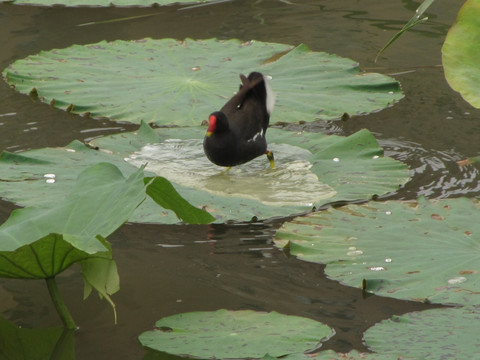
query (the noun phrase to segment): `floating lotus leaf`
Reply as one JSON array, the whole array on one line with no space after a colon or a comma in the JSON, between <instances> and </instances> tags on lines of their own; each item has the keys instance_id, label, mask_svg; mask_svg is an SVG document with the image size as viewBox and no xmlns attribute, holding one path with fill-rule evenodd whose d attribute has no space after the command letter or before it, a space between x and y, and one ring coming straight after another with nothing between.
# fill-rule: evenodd
<instances>
[{"instance_id":1,"label":"floating lotus leaf","mask_svg":"<svg viewBox=\"0 0 480 360\"><path fill-rule=\"evenodd\" d=\"M400 316L395 316L391 319L380 322L366 331L364 338L366 345L372 350L384 354L402 354L402 358L427 360L448 359L474 359L478 357L478 349L480 345L480 339L477 335L480 318L480 312L478 307L466 307L462 308L436 309L410 313Z\"/></svg>"},{"instance_id":2,"label":"floating lotus leaf","mask_svg":"<svg viewBox=\"0 0 480 360\"><path fill-rule=\"evenodd\" d=\"M140 335L139 339L143 346L156 350L176 355L189 356L205 359L238 358L260 358L267 354L277 357L292 353L305 351L319 347L319 343L333 335L333 331L327 326L319 322L306 318L284 315L274 312L264 313L247 310L237 311L218 310L214 312L194 312L174 315L157 321L155 330L146 332Z\"/></svg>"},{"instance_id":3,"label":"floating lotus leaf","mask_svg":"<svg viewBox=\"0 0 480 360\"><path fill-rule=\"evenodd\" d=\"M478 35L480 31L480 2L477 0L469 0L465 2L458 15L456 23L452 26L448 33L442 48L442 59L446 79L452 88L460 93L464 99L476 108L480 108L480 68L478 60L480 57L480 48L478 45Z\"/></svg>"},{"instance_id":4,"label":"floating lotus leaf","mask_svg":"<svg viewBox=\"0 0 480 360\"><path fill-rule=\"evenodd\" d=\"M117 7L128 6L147 6L160 5L183 4L205 3L210 1L206 0L2 0L0 3L5 2L21 5L36 5L45 6L62 5L71 7L84 6L100 6L107 7L112 5Z\"/></svg>"},{"instance_id":5,"label":"floating lotus leaf","mask_svg":"<svg viewBox=\"0 0 480 360\"><path fill-rule=\"evenodd\" d=\"M147 170L160 174L177 185L177 189L184 197L197 204L201 204L219 219L248 220L253 217L266 218L289 215L309 211L314 206L319 206L331 201L368 198L375 194L382 194L393 190L408 180L408 171L403 163L382 156L383 152L374 138L366 129L348 137L328 136L318 133L298 133L269 129L267 135L270 146L276 157L277 169L270 170L265 156L227 171L210 163L203 154L202 141L205 129L199 128L165 128L153 130L144 124L138 132L115 135L97 139L92 144L120 159L124 159L137 166L147 163Z\"/></svg>"},{"instance_id":6,"label":"floating lotus leaf","mask_svg":"<svg viewBox=\"0 0 480 360\"><path fill-rule=\"evenodd\" d=\"M281 359L288 360L410 360L413 358L407 357L401 356L401 357L393 352L384 354L385 353L374 353L360 352L356 350L352 350L347 353L338 353L332 350L325 350L317 353L311 354L306 354L302 353L289 355ZM275 358L266 356L261 360L273 360L277 358Z\"/></svg>"},{"instance_id":7,"label":"floating lotus leaf","mask_svg":"<svg viewBox=\"0 0 480 360\"><path fill-rule=\"evenodd\" d=\"M365 205L351 205L316 213L306 217L299 217L285 224L279 229L274 241L278 247L288 246L291 254L303 260L327 264L325 271L329 277L350 286L364 288L379 295L411 300L430 301L435 303L480 304L480 251L478 236L480 232L480 224L477 219L480 214L479 203L471 199L460 198L438 201L429 201L421 199L417 202L371 202Z\"/></svg>"},{"instance_id":8,"label":"floating lotus leaf","mask_svg":"<svg viewBox=\"0 0 480 360\"><path fill-rule=\"evenodd\" d=\"M349 137L327 136L320 133L294 133L270 128L268 136L277 160L277 169L271 170L265 157L261 157L245 165L233 168L227 172L206 160L201 143L205 130L201 128L165 128L153 130L144 124L136 133L125 133L94 140L93 145L101 147L99 152L76 142L64 148L30 150L19 154L3 153L0 157L0 196L23 206L53 203L66 194L71 187L76 176L82 169L98 162L112 162L127 176L147 161L150 174L160 174L172 182L179 194L197 207L205 208L220 221L232 220L247 221L255 216L262 219L308 212L314 207L336 200L357 200L392 191L408 180L408 170L404 164L382 155L382 151L375 139L366 129ZM174 213L160 208L148 197L128 220L130 221L172 223L179 222ZM50 184L48 176L55 176L55 182ZM176 200L170 203L180 204Z\"/></svg>"},{"instance_id":9,"label":"floating lotus leaf","mask_svg":"<svg viewBox=\"0 0 480 360\"><path fill-rule=\"evenodd\" d=\"M3 73L6 80L20 92L37 96L43 101L57 107L74 113L135 123L142 121L183 126L198 125L212 112L221 108L228 98L237 90L240 83L239 74L258 70L273 77L271 84L277 96L277 104L271 122L293 122L340 118L345 112L352 114L367 113L381 109L404 97L397 81L385 75L362 72L356 63L351 60L320 52L313 52L304 45L293 47L289 45L255 41L243 43L238 40L221 41L214 39L202 40L144 39L136 41L124 41L104 42L88 45L74 45L68 48L41 52L11 64Z\"/></svg>"}]
</instances>

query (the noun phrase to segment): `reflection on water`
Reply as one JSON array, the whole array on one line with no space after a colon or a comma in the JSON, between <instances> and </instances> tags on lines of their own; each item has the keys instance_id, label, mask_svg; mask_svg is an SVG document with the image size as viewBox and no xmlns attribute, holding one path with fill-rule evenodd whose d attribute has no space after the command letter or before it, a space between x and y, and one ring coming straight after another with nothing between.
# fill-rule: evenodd
<instances>
[{"instance_id":1,"label":"reflection on water","mask_svg":"<svg viewBox=\"0 0 480 360\"><path fill-rule=\"evenodd\" d=\"M227 171L209 162L203 153L202 140L196 139L183 140L175 139L170 139L161 143L147 145L126 160L137 166L147 163L147 169L176 183L185 186L206 191L218 195L255 199L265 204L278 206L295 205L311 206L315 203L334 196L336 192L329 186L320 182L315 174L310 171L312 164L306 160L312 154L305 149L285 144L271 144L270 149L275 153L277 169L270 169L266 157L260 157L246 164L234 167Z\"/></svg>"},{"instance_id":2,"label":"reflection on water","mask_svg":"<svg viewBox=\"0 0 480 360\"><path fill-rule=\"evenodd\" d=\"M459 166L456 162L464 158L453 150L447 151L429 150L425 149L418 143L397 139L388 139L379 141L386 150L385 155L391 156L396 159L409 164L411 171L412 180L393 197L403 199L415 199L419 196L424 196L428 198L447 198L459 196L478 196L480 193L480 184L478 181L480 174L479 170L475 165Z\"/></svg>"}]
</instances>

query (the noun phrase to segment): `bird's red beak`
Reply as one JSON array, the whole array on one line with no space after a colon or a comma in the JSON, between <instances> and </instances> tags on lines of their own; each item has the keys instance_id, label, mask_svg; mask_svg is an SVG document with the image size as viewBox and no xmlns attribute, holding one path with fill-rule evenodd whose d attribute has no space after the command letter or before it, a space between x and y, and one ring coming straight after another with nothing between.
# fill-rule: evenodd
<instances>
[{"instance_id":1,"label":"bird's red beak","mask_svg":"<svg viewBox=\"0 0 480 360\"><path fill-rule=\"evenodd\" d=\"M215 115L210 115L209 120L209 124L206 135L208 137L210 137L215 130L216 126L217 119Z\"/></svg>"}]
</instances>

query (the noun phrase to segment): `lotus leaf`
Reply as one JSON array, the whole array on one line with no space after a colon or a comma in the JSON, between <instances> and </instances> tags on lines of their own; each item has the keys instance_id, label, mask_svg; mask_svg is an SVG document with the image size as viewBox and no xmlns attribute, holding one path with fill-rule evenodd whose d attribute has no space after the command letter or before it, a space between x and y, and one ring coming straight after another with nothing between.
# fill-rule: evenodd
<instances>
[{"instance_id":1,"label":"lotus leaf","mask_svg":"<svg viewBox=\"0 0 480 360\"><path fill-rule=\"evenodd\" d=\"M157 321L155 330L146 332L140 335L139 339L143 346L170 354L195 357L205 359L234 358L262 358L266 353L276 357L317 348L320 342L329 338L333 333L329 327L319 322L306 318L284 315L274 312L264 313L247 310L237 311L218 310L214 312L193 312L174 315Z\"/></svg>"},{"instance_id":2,"label":"lotus leaf","mask_svg":"<svg viewBox=\"0 0 480 360\"><path fill-rule=\"evenodd\" d=\"M274 241L278 247L288 246L290 253L303 260L326 264L325 272L331 278L350 286L359 287L379 295L404 299L428 301L435 303L480 304L480 276L479 272L480 256L478 237L480 230L478 201L462 198L437 201L430 201L420 198L418 202L373 202L363 205L350 205L339 208L315 213L306 217L299 217L283 225L277 233Z\"/></svg>"},{"instance_id":3,"label":"lotus leaf","mask_svg":"<svg viewBox=\"0 0 480 360\"><path fill-rule=\"evenodd\" d=\"M332 350L325 350L317 353L311 354L304 354L302 353L289 355L281 359L286 360L411 360L412 358L397 355L400 353L372 353L360 352L356 350L352 350L347 353L338 353ZM265 357L261 360L272 360L277 359L272 357Z\"/></svg>"},{"instance_id":4,"label":"lotus leaf","mask_svg":"<svg viewBox=\"0 0 480 360\"><path fill-rule=\"evenodd\" d=\"M442 58L445 76L450 86L461 94L463 98L476 108L480 108L480 67L478 61L480 54L480 48L478 45L478 34L480 31L480 2L477 0L467 0L458 14L456 23L451 28L448 33L442 48Z\"/></svg>"},{"instance_id":5,"label":"lotus leaf","mask_svg":"<svg viewBox=\"0 0 480 360\"><path fill-rule=\"evenodd\" d=\"M100 162L109 162L114 164L127 176L132 175L138 169L119 158L115 158L102 152L94 150L77 141L75 141L63 148L47 148L28 151L20 154L15 154L4 152L0 155L0 192L1 196L23 206L41 206L48 209L53 206L70 192L75 183L76 178L81 171ZM178 221L178 217L190 223L209 223L214 219L207 213L190 205L177 193L171 188L165 179L154 178L145 190L149 196L140 206L129 219L133 221L147 221L168 222L173 223ZM173 212L161 209L155 202L172 210Z\"/></svg>"},{"instance_id":6,"label":"lotus leaf","mask_svg":"<svg viewBox=\"0 0 480 360\"><path fill-rule=\"evenodd\" d=\"M3 73L8 83L22 93L34 95L53 106L79 114L137 123L142 121L182 126L199 125L212 112L219 109L240 85L239 74L258 70L273 77L272 86L277 95L277 103L271 122L293 122L340 118L346 112L350 114L366 113L382 109L403 97L398 83L390 77L375 73L363 73L352 60L320 52L313 52L304 45L293 47L289 45L256 41L244 42L237 40L220 41L216 39L179 41L171 39L144 39L135 41L102 42L88 45L74 45L68 48L41 52L11 64Z\"/></svg>"},{"instance_id":7,"label":"lotus leaf","mask_svg":"<svg viewBox=\"0 0 480 360\"><path fill-rule=\"evenodd\" d=\"M108 236L125 222L146 196L143 174L143 168L133 173L129 178L125 179L119 169L110 163L99 163L81 171L74 186L65 198L59 199L49 207L41 206L14 210L5 223L0 226L0 276L10 278L46 279L48 289L59 313L66 327L72 330L76 327L59 294L54 277L75 263L80 263L85 281L85 297L94 289L112 305L115 314L115 305L109 296L119 290L119 280L115 262L111 258L111 247L104 238ZM20 155L18 159L19 163L46 166L50 163L45 160L36 160ZM16 158L11 153L7 158L7 163L13 166ZM50 173L46 180L53 184L57 177Z\"/></svg>"},{"instance_id":8,"label":"lotus leaf","mask_svg":"<svg viewBox=\"0 0 480 360\"><path fill-rule=\"evenodd\" d=\"M7 2L15 4L24 5L24 4L46 6L61 5L74 7L79 6L115 6L119 7L126 6L147 6L160 5L183 4L205 3L209 0L1 0L0 2Z\"/></svg>"},{"instance_id":9,"label":"lotus leaf","mask_svg":"<svg viewBox=\"0 0 480 360\"><path fill-rule=\"evenodd\" d=\"M164 176L177 185L179 192L188 199L198 204L202 204L219 219L249 220L253 216L264 218L289 215L311 210L312 206L319 206L330 201L363 199L393 190L408 180L408 171L404 164L386 157L373 136L365 129L348 137L328 136L318 133L299 133L270 129L267 136L276 157L277 169L269 169L267 159L261 157L244 165L233 168L226 172L206 160L201 143L205 130L200 128L174 128L153 130L144 124L136 133L124 133L97 139L91 144L115 156L138 166L147 163L147 170Z\"/></svg>"},{"instance_id":10,"label":"lotus leaf","mask_svg":"<svg viewBox=\"0 0 480 360\"><path fill-rule=\"evenodd\" d=\"M44 246L55 247L53 238L61 238L76 249L89 254L107 250L97 236L107 237L130 217L134 210L146 198L143 180L143 171L139 170L126 180L118 168L109 163L100 163L83 171L82 171L68 196L62 201L57 200L56 206L50 208L36 207L14 210L9 218L0 228L0 251L5 252L14 251L46 237L52 237L52 243L47 242L39 246L49 252ZM60 261L64 260L62 255Z\"/></svg>"},{"instance_id":11,"label":"lotus leaf","mask_svg":"<svg viewBox=\"0 0 480 360\"><path fill-rule=\"evenodd\" d=\"M198 207L204 207L219 221L233 220L247 221L255 216L263 219L306 212L329 201L362 199L392 191L408 180L408 171L405 165L388 157L383 157L383 152L374 137L365 129L349 137L327 136L320 133L296 133L273 129L269 130L268 136L275 151L278 165L276 170L269 170L267 160L260 158L242 167L234 168L228 173L209 163L204 157L201 143L205 130L198 127L190 128L152 129L144 123L137 132L127 133L96 139L92 145L101 147L99 152L76 141L64 148L48 148L28 151L18 154L2 153L0 160L0 196L24 206L53 203L70 191L76 176L81 170L97 162L112 162L127 176L131 174L144 162L149 162L149 168L164 176L173 183L179 194ZM149 196L128 220L138 222L173 223L179 221L171 211L161 211ZM182 205L180 201L173 199L169 205L159 200L161 206ZM211 218L202 215L200 223L211 222ZM49 176L55 176L55 183L49 183ZM185 221L194 222L193 217ZM157 182L151 185L162 185Z\"/></svg>"},{"instance_id":12,"label":"lotus leaf","mask_svg":"<svg viewBox=\"0 0 480 360\"><path fill-rule=\"evenodd\" d=\"M410 313L400 316L395 316L389 320L385 320L368 329L364 335L364 339L368 348L383 354L401 354L409 358L426 360L449 359L465 360L477 358L480 341L477 335L480 313L478 307L468 307L460 308L436 309Z\"/></svg>"}]
</instances>

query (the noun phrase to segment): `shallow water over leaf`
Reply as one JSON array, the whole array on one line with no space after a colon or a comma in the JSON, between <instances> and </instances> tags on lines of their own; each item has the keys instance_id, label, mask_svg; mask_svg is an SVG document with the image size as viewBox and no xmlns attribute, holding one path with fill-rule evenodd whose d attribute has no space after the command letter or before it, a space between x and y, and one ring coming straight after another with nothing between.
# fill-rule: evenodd
<instances>
[{"instance_id":1,"label":"shallow water over leaf","mask_svg":"<svg viewBox=\"0 0 480 360\"><path fill-rule=\"evenodd\" d=\"M316 203L334 196L337 192L328 185L321 183L316 175L310 171L312 164L306 159L311 155L310 151L294 146L286 144L271 144L270 149L275 153L277 168L270 169L266 157L260 157L244 165L233 167L229 170L215 165L208 161L203 152L202 140L196 139L169 139L161 143L145 145L141 150L134 153L127 161L137 166L147 163L147 170L151 171L181 185L223 196L232 196L257 200L267 205L276 206L312 206Z\"/></svg>"}]
</instances>

